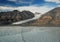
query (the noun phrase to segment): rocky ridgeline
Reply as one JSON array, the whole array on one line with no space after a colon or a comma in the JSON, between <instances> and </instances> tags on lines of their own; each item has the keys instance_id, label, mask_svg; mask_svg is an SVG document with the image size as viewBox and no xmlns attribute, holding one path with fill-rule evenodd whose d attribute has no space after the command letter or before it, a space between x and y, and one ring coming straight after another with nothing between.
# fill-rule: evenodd
<instances>
[{"instance_id":1,"label":"rocky ridgeline","mask_svg":"<svg viewBox=\"0 0 60 42\"><path fill-rule=\"evenodd\" d=\"M28 25L33 26L60 26L60 7L58 7L44 14L38 19L37 20L26 23L24 24L28 26ZM22 25L24 25L23 23Z\"/></svg>"},{"instance_id":2,"label":"rocky ridgeline","mask_svg":"<svg viewBox=\"0 0 60 42\"><path fill-rule=\"evenodd\" d=\"M15 11L4 12L0 12L0 25L7 25L12 23L15 22L27 19L33 18L34 16L34 14L32 12L28 11L23 11L21 12L17 10L13 10Z\"/></svg>"}]
</instances>

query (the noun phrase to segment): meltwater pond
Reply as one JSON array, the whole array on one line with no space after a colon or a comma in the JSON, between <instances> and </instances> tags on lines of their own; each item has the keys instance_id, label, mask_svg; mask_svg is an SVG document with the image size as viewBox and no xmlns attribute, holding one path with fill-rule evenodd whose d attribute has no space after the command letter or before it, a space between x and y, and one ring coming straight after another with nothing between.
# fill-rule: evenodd
<instances>
[{"instance_id":1,"label":"meltwater pond","mask_svg":"<svg viewBox=\"0 0 60 42\"><path fill-rule=\"evenodd\" d=\"M14 26L3 26L5 27L0 27L0 42L60 42L60 27L28 27Z\"/></svg>"}]
</instances>

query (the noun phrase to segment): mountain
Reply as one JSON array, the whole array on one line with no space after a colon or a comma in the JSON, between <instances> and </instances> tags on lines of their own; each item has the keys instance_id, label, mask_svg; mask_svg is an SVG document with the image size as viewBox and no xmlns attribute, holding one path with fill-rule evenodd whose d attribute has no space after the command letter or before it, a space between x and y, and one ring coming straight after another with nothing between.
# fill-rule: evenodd
<instances>
[{"instance_id":1,"label":"mountain","mask_svg":"<svg viewBox=\"0 0 60 42\"><path fill-rule=\"evenodd\" d=\"M34 17L34 14L33 13L29 11L25 11L25 10L21 12L17 10L13 10L15 11L4 12L0 12L0 25L7 25L12 23L15 22L23 20L29 19Z\"/></svg>"},{"instance_id":2,"label":"mountain","mask_svg":"<svg viewBox=\"0 0 60 42\"><path fill-rule=\"evenodd\" d=\"M42 15L39 19L32 21L31 21L27 23L22 24L20 25L25 25L29 26L27 25L32 26L60 26L60 7L56 7L58 8L55 8L48 12Z\"/></svg>"}]
</instances>

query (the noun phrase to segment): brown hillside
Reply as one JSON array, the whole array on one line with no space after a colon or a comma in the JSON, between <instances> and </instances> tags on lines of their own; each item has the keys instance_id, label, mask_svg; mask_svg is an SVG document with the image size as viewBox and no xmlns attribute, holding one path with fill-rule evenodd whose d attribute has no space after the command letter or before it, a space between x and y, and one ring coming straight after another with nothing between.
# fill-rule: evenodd
<instances>
[{"instance_id":1,"label":"brown hillside","mask_svg":"<svg viewBox=\"0 0 60 42\"><path fill-rule=\"evenodd\" d=\"M55 8L52 10L44 14L38 19L33 22L28 24L28 25L37 26L60 26L60 7L56 7L58 8Z\"/></svg>"}]
</instances>

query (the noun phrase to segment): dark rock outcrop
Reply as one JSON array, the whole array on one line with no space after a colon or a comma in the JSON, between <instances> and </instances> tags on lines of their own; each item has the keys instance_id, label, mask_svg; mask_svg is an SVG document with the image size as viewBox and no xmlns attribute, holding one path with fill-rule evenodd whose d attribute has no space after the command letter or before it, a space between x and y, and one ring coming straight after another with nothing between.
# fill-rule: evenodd
<instances>
[{"instance_id":1,"label":"dark rock outcrop","mask_svg":"<svg viewBox=\"0 0 60 42\"><path fill-rule=\"evenodd\" d=\"M28 11L23 11L21 12L17 10L13 10L15 11L4 12L0 12L0 25L4 25L11 24L11 23L23 20L33 18L34 16L34 14L32 12Z\"/></svg>"},{"instance_id":2,"label":"dark rock outcrop","mask_svg":"<svg viewBox=\"0 0 60 42\"><path fill-rule=\"evenodd\" d=\"M33 21L26 23L24 24L28 26L28 25L32 26L60 26L60 7L58 7L44 14L38 19L33 22ZM28 23L29 23L30 24L28 24Z\"/></svg>"}]
</instances>

